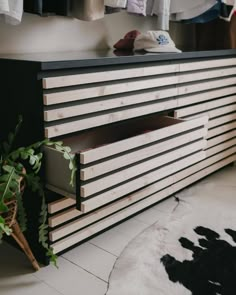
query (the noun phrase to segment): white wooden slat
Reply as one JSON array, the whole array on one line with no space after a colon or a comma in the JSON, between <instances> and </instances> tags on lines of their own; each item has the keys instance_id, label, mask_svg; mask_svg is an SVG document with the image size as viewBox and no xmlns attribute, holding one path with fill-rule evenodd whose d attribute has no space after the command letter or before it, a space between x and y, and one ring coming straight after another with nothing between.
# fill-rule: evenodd
<instances>
[{"instance_id":1,"label":"white wooden slat","mask_svg":"<svg viewBox=\"0 0 236 295\"><path fill-rule=\"evenodd\" d=\"M178 107L181 107L187 105L203 102L203 101L207 101L212 99L216 99L224 96L231 95L236 93L236 86L232 86L232 87L221 88L221 89L207 91L189 95L177 97L178 105Z\"/></svg>"},{"instance_id":2,"label":"white wooden slat","mask_svg":"<svg viewBox=\"0 0 236 295\"><path fill-rule=\"evenodd\" d=\"M62 221L66 222L67 221L77 217L83 214L83 213L75 208L72 208L55 215L52 215L54 216L48 218L48 223L49 227L55 227L61 224Z\"/></svg>"},{"instance_id":3,"label":"white wooden slat","mask_svg":"<svg viewBox=\"0 0 236 295\"><path fill-rule=\"evenodd\" d=\"M209 157L220 152L229 148L236 145L236 138L234 138L230 140L215 146L210 148L206 150L206 157Z\"/></svg>"},{"instance_id":4,"label":"white wooden slat","mask_svg":"<svg viewBox=\"0 0 236 295\"><path fill-rule=\"evenodd\" d=\"M165 127L155 131L150 132L143 134L117 142L86 151L80 153L80 160L81 164L87 164L119 153L127 151L129 149L134 149L146 144L149 144L158 140L161 140L174 135L205 125L208 123L208 116L201 116L203 117L192 120L182 121L173 121L177 119L172 118L168 118L171 126ZM176 124L172 123L176 122Z\"/></svg>"},{"instance_id":5,"label":"white wooden slat","mask_svg":"<svg viewBox=\"0 0 236 295\"><path fill-rule=\"evenodd\" d=\"M129 194L135 190L151 184L159 180L179 171L195 163L204 159L205 157L205 152L199 152L173 163L138 178L137 178L110 190L100 194L95 197L85 201L81 205L81 212L88 212L101 206L117 199L125 195Z\"/></svg>"},{"instance_id":6,"label":"white wooden slat","mask_svg":"<svg viewBox=\"0 0 236 295\"><path fill-rule=\"evenodd\" d=\"M166 65L146 66L127 69L112 70L108 70L97 72L85 73L62 76L52 77L43 78L42 81L44 89L49 89L53 88L70 86L86 84L116 80L126 79L131 78L144 77L163 74L172 73L179 71L179 64L168 64Z\"/></svg>"},{"instance_id":7,"label":"white wooden slat","mask_svg":"<svg viewBox=\"0 0 236 295\"><path fill-rule=\"evenodd\" d=\"M217 88L224 87L231 85L235 85L236 83L236 77L232 77L228 78L224 78L212 81L203 81L199 83L195 83L183 85L178 86L178 95L182 95L196 92L213 89Z\"/></svg>"},{"instance_id":8,"label":"white wooden slat","mask_svg":"<svg viewBox=\"0 0 236 295\"><path fill-rule=\"evenodd\" d=\"M191 144L191 143L183 147L180 147L173 151L151 159L139 164L133 165L129 168L113 173L109 175L93 181L86 184L82 184L80 188L80 195L85 198L110 187L116 185L139 175L147 172L170 162L176 160L194 152L204 149L208 143L204 140L200 140Z\"/></svg>"},{"instance_id":9,"label":"white wooden slat","mask_svg":"<svg viewBox=\"0 0 236 295\"><path fill-rule=\"evenodd\" d=\"M205 71L201 71L193 72L189 73L189 72L182 74L178 74L178 83L185 83L189 82L215 78L228 76L235 75L236 75L236 67L227 67L229 68L212 69L214 70L209 69Z\"/></svg>"},{"instance_id":10,"label":"white wooden slat","mask_svg":"<svg viewBox=\"0 0 236 295\"><path fill-rule=\"evenodd\" d=\"M176 84L178 78L174 75L170 75L165 77L161 76L161 77L145 79L137 81L128 81L117 83L95 86L88 87L75 90L70 90L45 94L44 93L43 100L45 105L51 105L55 104L68 102L82 100L86 99L91 98L106 96L120 93L124 93L134 91L159 87Z\"/></svg>"},{"instance_id":11,"label":"white wooden slat","mask_svg":"<svg viewBox=\"0 0 236 295\"><path fill-rule=\"evenodd\" d=\"M210 129L216 127L220 125L223 125L225 123L236 120L236 113L230 113L230 114L223 116L212 119L211 119L207 125L207 128Z\"/></svg>"},{"instance_id":12,"label":"white wooden slat","mask_svg":"<svg viewBox=\"0 0 236 295\"><path fill-rule=\"evenodd\" d=\"M236 130L235 130L228 132L220 135L216 137L212 138L208 140L207 141L207 148L210 148L216 145L226 141L235 137L236 139Z\"/></svg>"},{"instance_id":13,"label":"white wooden slat","mask_svg":"<svg viewBox=\"0 0 236 295\"><path fill-rule=\"evenodd\" d=\"M177 101L173 99L173 100L168 101L164 104L159 105L159 103L150 104L145 106L135 107L125 110L112 112L108 112L105 114L99 115L94 115L88 118L82 119L78 119L65 123L59 123L45 128L45 137L50 138L75 132L79 131L112 123L116 122L145 115L172 109L176 107Z\"/></svg>"},{"instance_id":14,"label":"white wooden slat","mask_svg":"<svg viewBox=\"0 0 236 295\"><path fill-rule=\"evenodd\" d=\"M222 126L217 127L212 129L208 131L207 139L211 138L218 135L229 131L236 128L236 122L232 122L234 123L229 123Z\"/></svg>"},{"instance_id":15,"label":"white wooden slat","mask_svg":"<svg viewBox=\"0 0 236 295\"><path fill-rule=\"evenodd\" d=\"M78 220L73 221L61 227L50 232L49 236L51 241L55 241L82 228L107 216L130 205L147 197L183 179L215 163L224 158L226 154L224 152L219 155L206 159L183 170L156 182L150 185L131 194L126 197L109 204L87 215L82 217ZM61 218L60 223L68 221L63 214L59 217ZM71 211L76 211L76 209L71 209Z\"/></svg>"},{"instance_id":16,"label":"white wooden slat","mask_svg":"<svg viewBox=\"0 0 236 295\"><path fill-rule=\"evenodd\" d=\"M209 110L206 112L196 114L188 116L186 116L183 118L181 119L190 120L195 119L200 117L202 116L206 116L210 119L216 118L217 117L222 116L226 114L232 113L236 111L236 104L232 104L224 107L223 106L216 109ZM176 117L176 112L175 115Z\"/></svg>"},{"instance_id":17,"label":"white wooden slat","mask_svg":"<svg viewBox=\"0 0 236 295\"><path fill-rule=\"evenodd\" d=\"M52 214L64 209L73 205L75 205L76 201L70 198L66 197L65 197L61 199L50 203L48 205L48 213Z\"/></svg>"},{"instance_id":18,"label":"white wooden slat","mask_svg":"<svg viewBox=\"0 0 236 295\"><path fill-rule=\"evenodd\" d=\"M67 107L66 106L62 107L57 107L54 109L44 111L44 120L49 122L50 121L63 119L92 113L119 108L127 106L136 105L137 108L139 103L153 102L157 103L161 110L165 109L168 107L176 107L177 105L176 100L173 99L171 106L167 105L166 106L167 102L159 102L159 100L166 98L170 98L177 95L177 88L173 87L167 89L162 89L149 92L145 92L137 94L123 96L114 98L101 100L93 102L88 101L86 104L80 104Z\"/></svg>"},{"instance_id":19,"label":"white wooden slat","mask_svg":"<svg viewBox=\"0 0 236 295\"><path fill-rule=\"evenodd\" d=\"M183 117L198 113L203 112L205 112L212 109L227 105L236 103L236 95L232 95L227 97L215 100L208 102L202 103L192 106L183 108L175 111L176 115L176 117Z\"/></svg>"},{"instance_id":20,"label":"white wooden slat","mask_svg":"<svg viewBox=\"0 0 236 295\"><path fill-rule=\"evenodd\" d=\"M220 67L224 67L231 66L236 64L236 58L221 58L223 59L218 59L202 61L184 62L180 63L179 68L180 72L189 71L191 71L203 69L207 69Z\"/></svg>"},{"instance_id":21,"label":"white wooden slat","mask_svg":"<svg viewBox=\"0 0 236 295\"><path fill-rule=\"evenodd\" d=\"M227 159L226 159L191 176L147 198L124 209L96 223L95 223L88 227L66 238L51 245L53 249L54 253L58 253L71 246L87 238L116 223L153 204L159 201L192 183L217 170L231 162L235 161L236 156L233 156Z\"/></svg>"},{"instance_id":22,"label":"white wooden slat","mask_svg":"<svg viewBox=\"0 0 236 295\"><path fill-rule=\"evenodd\" d=\"M207 128L201 128L203 129L193 131L161 142L152 145L132 152L132 151L116 158L111 159L98 164L93 165L85 168L80 168L80 176L81 180L88 180L106 173L110 172L119 168L127 166L134 163L159 154L163 152L167 152L169 150L204 137L206 137L207 133Z\"/></svg>"}]
</instances>

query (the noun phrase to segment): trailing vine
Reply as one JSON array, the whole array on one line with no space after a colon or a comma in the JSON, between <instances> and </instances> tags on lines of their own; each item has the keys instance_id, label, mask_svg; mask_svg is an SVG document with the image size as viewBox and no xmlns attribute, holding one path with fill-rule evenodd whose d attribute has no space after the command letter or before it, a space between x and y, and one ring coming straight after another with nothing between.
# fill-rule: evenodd
<instances>
[{"instance_id":1,"label":"trailing vine","mask_svg":"<svg viewBox=\"0 0 236 295\"><path fill-rule=\"evenodd\" d=\"M20 185L21 181L23 180L26 187L28 187L31 191L36 192L41 199L41 210L39 218L39 242L46 250L46 254L50 259L50 260L57 268L57 256L53 253L53 249L49 247L48 240L47 208L43 186L39 175L38 174L41 168L43 156L42 149L43 146L53 146L58 151L62 153L64 158L70 162L68 166L71 171L71 177L70 184L73 186L75 182L75 175L77 168L76 169L75 156L71 152L70 147L64 146L62 141L53 141L46 139L35 143L26 147L20 147L16 149L13 149L14 142L22 122L22 117L20 116L14 131L9 133L7 140L0 147L1 156L0 157L0 243L4 233L10 236L11 230L6 224L5 220L1 214L9 211L5 201L15 198L17 200L18 212L17 218L21 229L24 232L27 228L27 218L22 198L22 191Z\"/></svg>"}]
</instances>

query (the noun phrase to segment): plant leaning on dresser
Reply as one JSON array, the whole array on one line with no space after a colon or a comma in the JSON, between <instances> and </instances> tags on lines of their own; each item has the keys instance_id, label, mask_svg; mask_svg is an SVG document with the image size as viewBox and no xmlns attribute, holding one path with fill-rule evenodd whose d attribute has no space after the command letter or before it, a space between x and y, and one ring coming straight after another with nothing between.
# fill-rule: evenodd
<instances>
[{"instance_id":1,"label":"plant leaning on dresser","mask_svg":"<svg viewBox=\"0 0 236 295\"><path fill-rule=\"evenodd\" d=\"M74 156L70 154L71 149L69 147L65 147L61 141L51 141L47 139L34 143L26 147L22 147L14 148L14 142L22 122L22 117L20 116L14 132L10 132L6 141L0 144L0 243L4 234L9 236L14 233L11 228L12 219L16 218L16 219L22 233L27 229L27 217L22 198L25 187L38 194L36 195L41 198L41 210L39 218L39 243L46 249L46 254L54 265L57 266L57 257L49 246L48 241L47 208L45 198L44 186L39 174L43 158L42 147L45 146L54 146L59 151L63 153L64 158L69 161L69 168L71 171L71 181L70 183L73 187L76 169L76 166Z\"/></svg>"}]
</instances>

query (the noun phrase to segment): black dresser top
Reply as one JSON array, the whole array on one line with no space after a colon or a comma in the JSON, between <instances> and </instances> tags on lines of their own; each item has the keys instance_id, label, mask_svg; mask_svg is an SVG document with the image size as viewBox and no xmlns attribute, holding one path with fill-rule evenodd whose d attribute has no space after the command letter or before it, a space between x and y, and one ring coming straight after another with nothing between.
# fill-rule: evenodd
<instances>
[{"instance_id":1,"label":"black dresser top","mask_svg":"<svg viewBox=\"0 0 236 295\"><path fill-rule=\"evenodd\" d=\"M39 53L25 54L6 54L0 55L0 60L6 60L36 63L40 70L49 70L64 69L86 67L94 67L98 66L139 63L159 61L164 61L185 60L200 58L232 57L236 57L236 49L229 49L225 50L194 51L189 52L175 53L160 53L130 52L112 51L114 50L104 51L84 51L62 52Z\"/></svg>"}]
</instances>

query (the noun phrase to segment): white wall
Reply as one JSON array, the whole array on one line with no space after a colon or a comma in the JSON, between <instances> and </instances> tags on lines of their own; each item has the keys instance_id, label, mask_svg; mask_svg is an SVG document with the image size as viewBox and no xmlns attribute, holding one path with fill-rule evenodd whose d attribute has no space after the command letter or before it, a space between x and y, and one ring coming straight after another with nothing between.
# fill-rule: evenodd
<instances>
[{"instance_id":1,"label":"white wall","mask_svg":"<svg viewBox=\"0 0 236 295\"><path fill-rule=\"evenodd\" d=\"M91 22L87 22L67 17L51 16L53 17L42 17L35 15L24 13L21 25L15 26L8 25L2 22L0 24L0 53L24 53L37 52L60 51L90 50L112 48L112 45L118 40L127 32L131 30L136 29L144 32L148 30L155 30L156 21L155 17L145 17L130 15L125 12L110 15L106 15L104 19ZM192 31L190 27L184 30L178 25L171 25L171 34L177 45L182 44L182 40L191 40Z\"/></svg>"}]
</instances>

